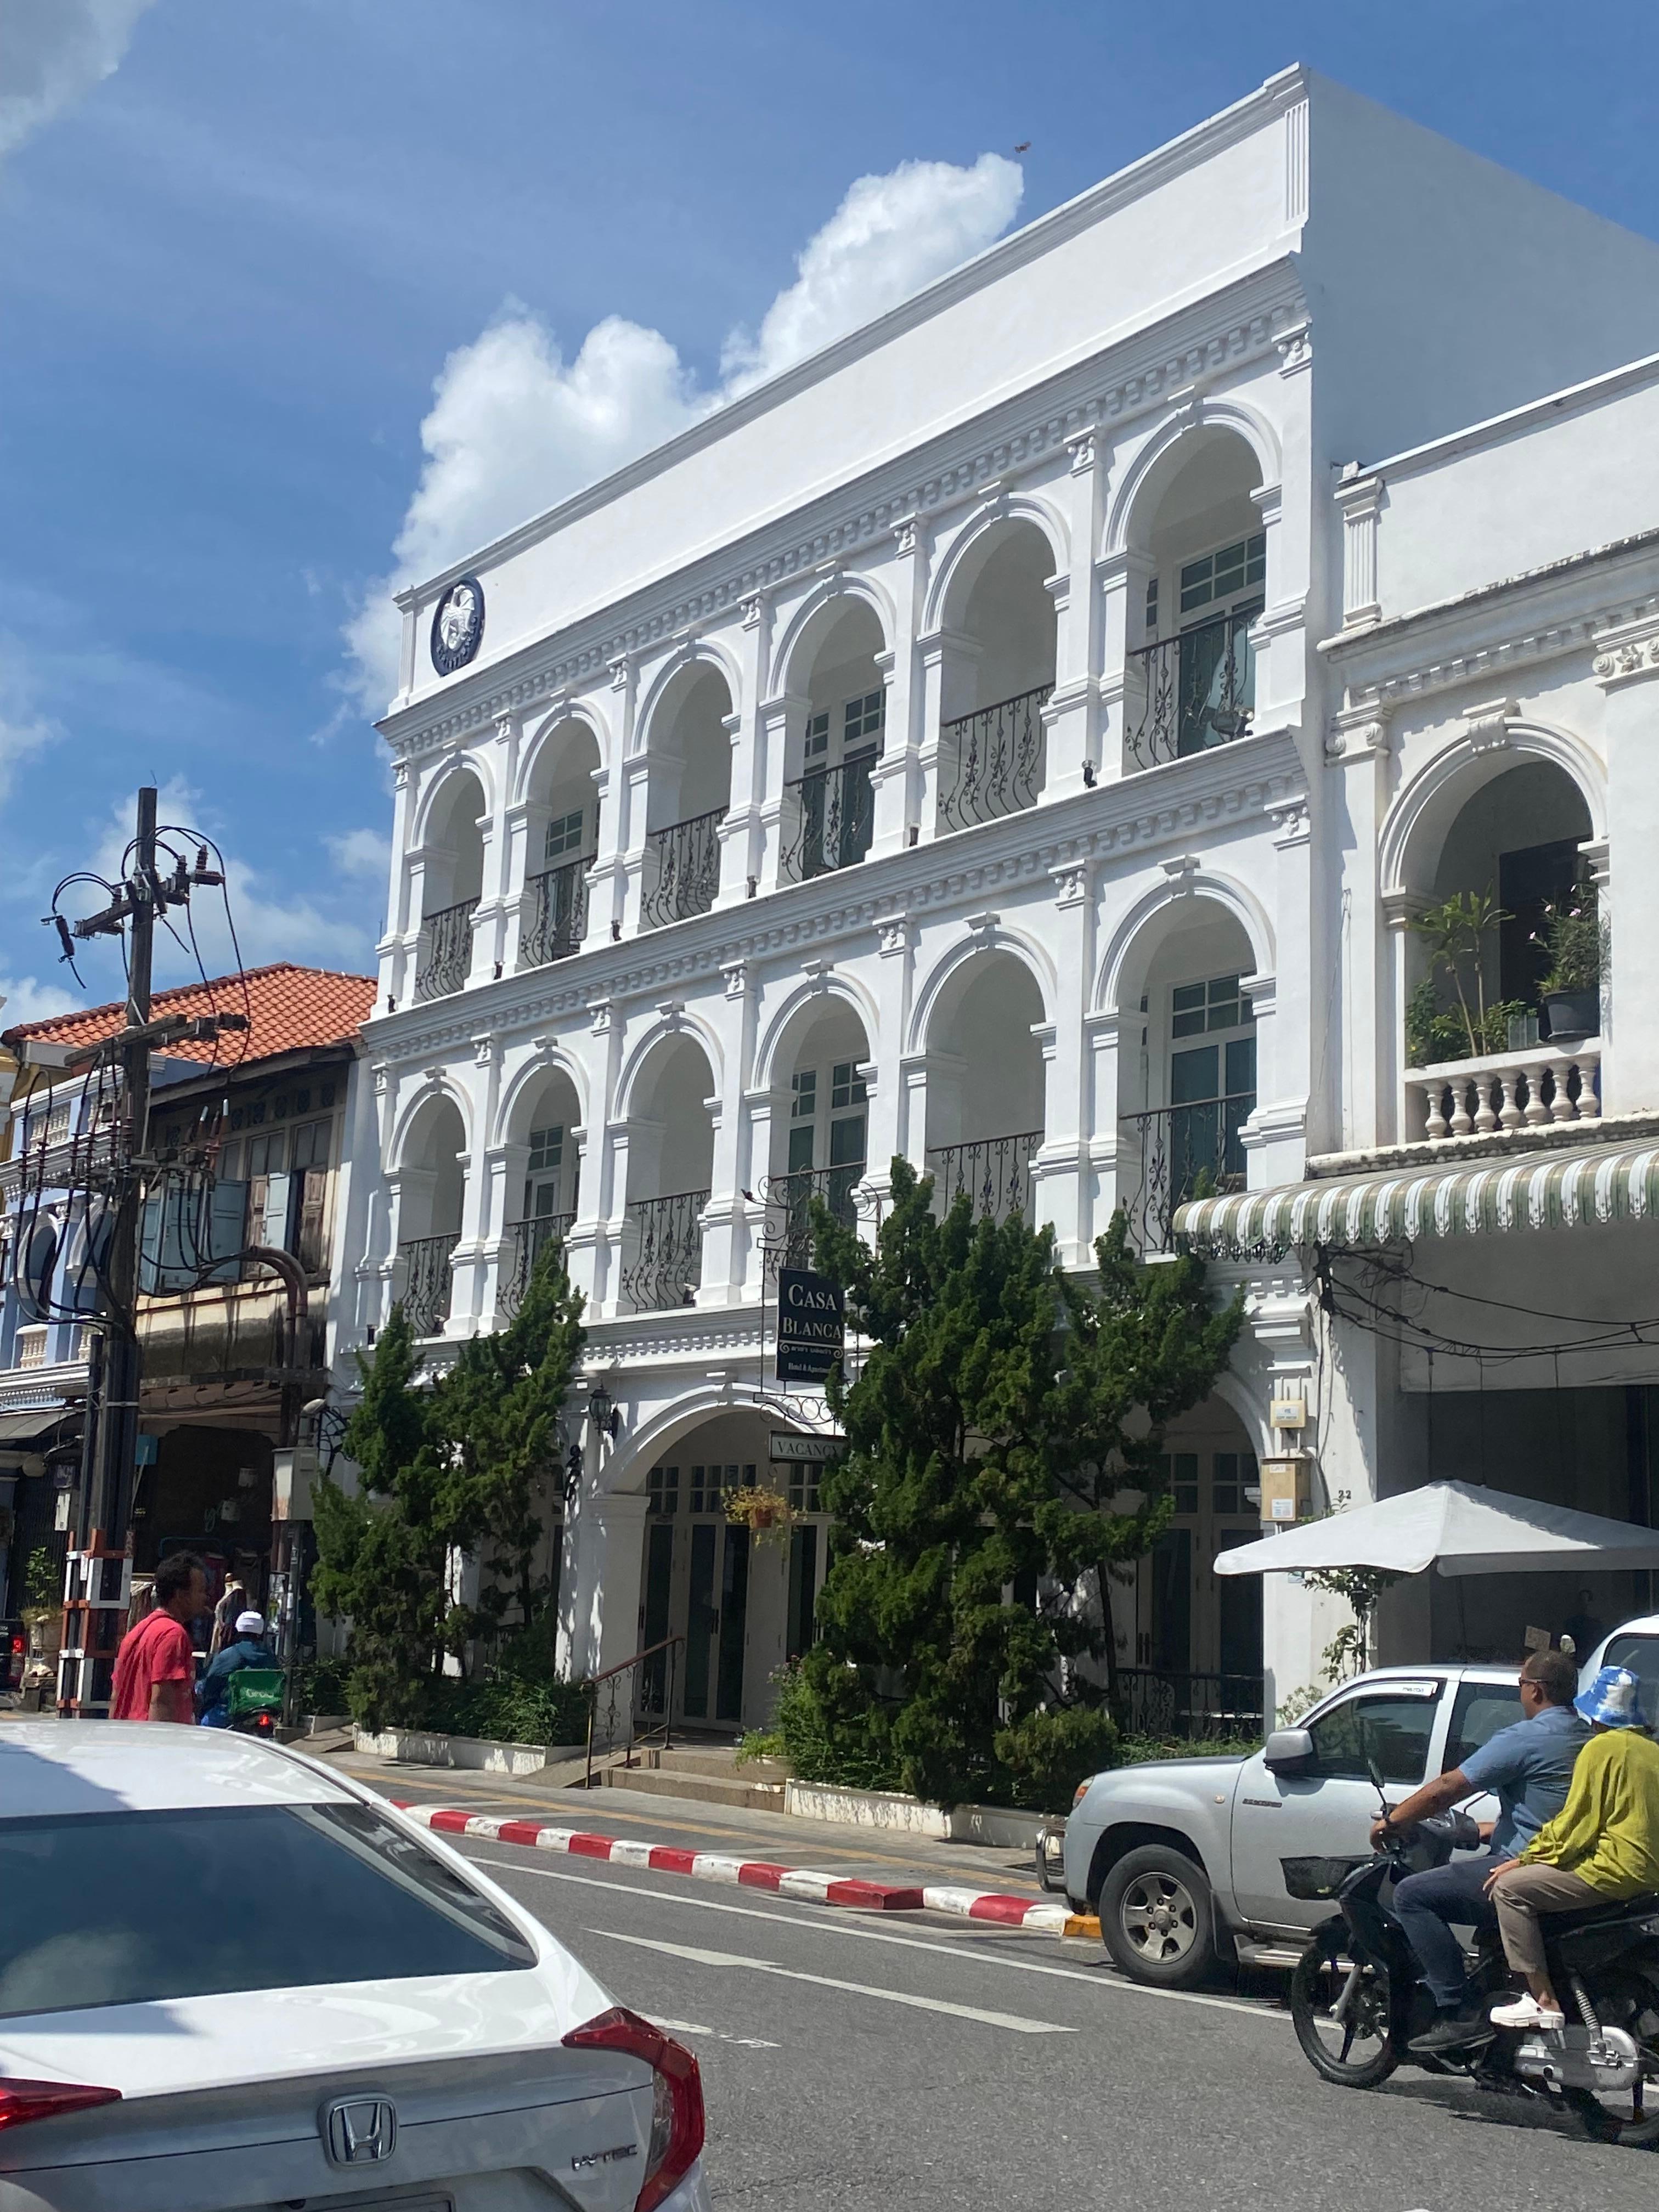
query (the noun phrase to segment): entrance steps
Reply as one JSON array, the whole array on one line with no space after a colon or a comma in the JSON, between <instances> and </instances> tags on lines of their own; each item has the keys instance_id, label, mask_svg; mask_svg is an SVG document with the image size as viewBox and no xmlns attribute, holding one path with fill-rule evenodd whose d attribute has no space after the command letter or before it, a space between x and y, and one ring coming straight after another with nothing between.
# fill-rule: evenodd
<instances>
[{"instance_id":1,"label":"entrance steps","mask_svg":"<svg viewBox=\"0 0 1659 2212\"><path fill-rule=\"evenodd\" d=\"M633 1767L614 1763L606 1768L602 1779L605 1787L747 1809L782 1811L787 1769L777 1761L757 1759L738 1766L731 1747L707 1745L670 1748L641 1747Z\"/></svg>"}]
</instances>

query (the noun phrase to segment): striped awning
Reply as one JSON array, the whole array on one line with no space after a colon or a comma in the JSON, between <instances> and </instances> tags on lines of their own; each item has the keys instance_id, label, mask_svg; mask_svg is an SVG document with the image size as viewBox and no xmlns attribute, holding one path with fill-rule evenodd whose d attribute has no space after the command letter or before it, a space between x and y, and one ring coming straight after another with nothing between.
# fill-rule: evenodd
<instances>
[{"instance_id":1,"label":"striped awning","mask_svg":"<svg viewBox=\"0 0 1659 2212\"><path fill-rule=\"evenodd\" d=\"M1176 1209L1173 1225L1184 1247L1195 1252L1234 1255L1316 1245L1356 1248L1425 1238L1488 1234L1514 1230L1573 1227L1659 1216L1659 1143L1533 1152L1521 1158L1486 1158L1460 1166L1442 1161L1407 1170L1349 1178L1337 1177L1190 1202Z\"/></svg>"}]
</instances>

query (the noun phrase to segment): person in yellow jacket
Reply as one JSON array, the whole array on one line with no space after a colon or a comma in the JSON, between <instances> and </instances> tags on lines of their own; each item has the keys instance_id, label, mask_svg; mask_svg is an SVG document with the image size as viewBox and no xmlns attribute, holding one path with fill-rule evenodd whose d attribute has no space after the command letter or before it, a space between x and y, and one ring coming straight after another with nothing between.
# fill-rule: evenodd
<instances>
[{"instance_id":1,"label":"person in yellow jacket","mask_svg":"<svg viewBox=\"0 0 1659 2212\"><path fill-rule=\"evenodd\" d=\"M1490 2009L1493 2025L1513 2029L1560 2029L1565 2018L1550 1983L1539 1915L1582 1911L1659 1888L1659 1747L1646 1732L1635 1674L1609 1665L1575 1701L1576 1709L1592 1727L1591 1739L1577 1754L1565 1806L1534 1836L1521 1854L1494 1872L1489 1885L1509 1965L1527 1981L1527 1995Z\"/></svg>"}]
</instances>

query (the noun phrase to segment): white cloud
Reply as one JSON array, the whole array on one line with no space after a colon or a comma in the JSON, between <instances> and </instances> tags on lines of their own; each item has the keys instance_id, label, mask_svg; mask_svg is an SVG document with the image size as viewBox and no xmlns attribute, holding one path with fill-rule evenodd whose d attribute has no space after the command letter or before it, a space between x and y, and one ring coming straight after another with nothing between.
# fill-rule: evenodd
<instances>
[{"instance_id":1,"label":"white cloud","mask_svg":"<svg viewBox=\"0 0 1659 2212\"><path fill-rule=\"evenodd\" d=\"M15 978L0 975L0 1026L8 1028L46 1019L77 1009L89 1001L51 982L42 982L30 975Z\"/></svg>"},{"instance_id":2,"label":"white cloud","mask_svg":"<svg viewBox=\"0 0 1659 2212\"><path fill-rule=\"evenodd\" d=\"M114 72L126 52L135 26L152 0L0 0L0 157L9 153Z\"/></svg>"},{"instance_id":3,"label":"white cloud","mask_svg":"<svg viewBox=\"0 0 1659 2212\"><path fill-rule=\"evenodd\" d=\"M1024 183L1018 163L988 153L968 168L941 162L905 162L886 175L861 177L798 258L796 280L774 300L756 332L733 331L722 349L720 383L702 388L663 333L614 316L598 323L568 363L555 335L533 312L511 301L474 343L451 354L434 385L434 404L422 423L423 471L393 549L394 572L371 586L345 635L356 668L348 686L367 711L378 714L397 687L398 623L389 597L668 438L709 411L892 307L989 244L1014 218Z\"/></svg>"},{"instance_id":4,"label":"white cloud","mask_svg":"<svg viewBox=\"0 0 1659 2212\"><path fill-rule=\"evenodd\" d=\"M373 829L361 828L339 835L329 835L325 842L338 869L345 874L363 878L383 885L390 874L391 842L388 835Z\"/></svg>"}]
</instances>

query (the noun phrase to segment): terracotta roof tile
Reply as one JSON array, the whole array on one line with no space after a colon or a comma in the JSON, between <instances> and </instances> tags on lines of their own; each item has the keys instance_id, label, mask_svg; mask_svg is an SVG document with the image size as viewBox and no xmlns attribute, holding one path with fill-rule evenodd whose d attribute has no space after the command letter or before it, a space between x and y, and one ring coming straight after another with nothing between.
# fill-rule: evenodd
<instances>
[{"instance_id":1,"label":"terracotta roof tile","mask_svg":"<svg viewBox=\"0 0 1659 2212\"><path fill-rule=\"evenodd\" d=\"M376 979L280 963L246 971L246 991L235 976L157 992L152 999L152 1015L246 1012L251 1023L248 1033L228 1033L217 1042L183 1040L160 1048L167 1056L222 1065L243 1064L349 1041L373 1009ZM3 1030L0 1041L15 1048L32 1040L76 1045L94 1042L121 1030L125 1014L120 1001Z\"/></svg>"}]
</instances>

